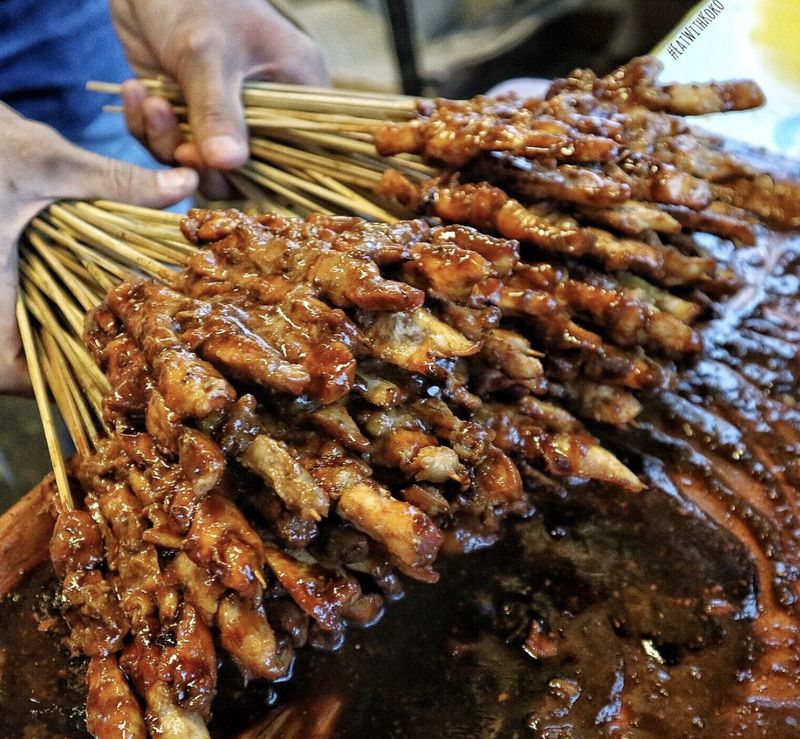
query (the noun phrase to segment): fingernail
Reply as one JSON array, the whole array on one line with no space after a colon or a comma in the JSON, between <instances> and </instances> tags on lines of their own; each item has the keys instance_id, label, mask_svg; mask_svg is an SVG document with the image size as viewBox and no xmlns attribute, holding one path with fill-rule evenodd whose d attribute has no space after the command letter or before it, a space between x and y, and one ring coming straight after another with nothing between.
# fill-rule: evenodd
<instances>
[{"instance_id":1,"label":"fingernail","mask_svg":"<svg viewBox=\"0 0 800 739\"><path fill-rule=\"evenodd\" d=\"M201 144L201 149L203 156L207 163L217 166L233 166L241 164L247 158L247 150L243 143L232 136L228 135L218 135L204 140Z\"/></svg>"},{"instance_id":2,"label":"fingernail","mask_svg":"<svg viewBox=\"0 0 800 739\"><path fill-rule=\"evenodd\" d=\"M194 170L186 168L169 169L159 170L156 175L159 187L164 192L168 194L182 195L187 194L196 188L198 181L198 175Z\"/></svg>"}]
</instances>

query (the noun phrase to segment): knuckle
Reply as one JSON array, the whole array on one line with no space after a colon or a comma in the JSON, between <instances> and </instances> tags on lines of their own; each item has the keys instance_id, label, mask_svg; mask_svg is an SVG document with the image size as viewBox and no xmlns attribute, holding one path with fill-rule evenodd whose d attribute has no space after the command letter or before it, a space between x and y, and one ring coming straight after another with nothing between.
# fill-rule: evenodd
<instances>
[{"instance_id":1,"label":"knuckle","mask_svg":"<svg viewBox=\"0 0 800 739\"><path fill-rule=\"evenodd\" d=\"M106 168L104 185L110 191L117 194L133 194L135 185L135 170L130 166L116 160L108 159L106 162Z\"/></svg>"},{"instance_id":2,"label":"knuckle","mask_svg":"<svg viewBox=\"0 0 800 739\"><path fill-rule=\"evenodd\" d=\"M318 44L304 34L299 34L292 51L283 64L285 76L291 80L304 80L312 74L325 69L325 63L322 51Z\"/></svg>"},{"instance_id":3,"label":"knuckle","mask_svg":"<svg viewBox=\"0 0 800 739\"><path fill-rule=\"evenodd\" d=\"M213 28L195 27L187 30L183 33L178 34L178 39L176 45L176 50L181 63L190 63L209 58L209 55L215 53L219 44L219 35Z\"/></svg>"},{"instance_id":4,"label":"knuckle","mask_svg":"<svg viewBox=\"0 0 800 739\"><path fill-rule=\"evenodd\" d=\"M201 126L208 127L217 126L227 123L231 116L230 107L222 101L212 100L203 101L202 108L197 113L198 122Z\"/></svg>"}]
</instances>

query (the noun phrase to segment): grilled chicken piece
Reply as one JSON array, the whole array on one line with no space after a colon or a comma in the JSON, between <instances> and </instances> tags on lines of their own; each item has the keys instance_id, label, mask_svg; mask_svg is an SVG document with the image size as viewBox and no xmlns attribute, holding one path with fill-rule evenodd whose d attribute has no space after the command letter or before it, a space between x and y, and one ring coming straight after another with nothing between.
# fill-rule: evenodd
<instances>
[{"instance_id":1,"label":"grilled chicken piece","mask_svg":"<svg viewBox=\"0 0 800 739\"><path fill-rule=\"evenodd\" d=\"M263 582L264 551L262 541L235 505L229 500L218 494L207 496L198 506L184 546L186 553L197 565L211 570L225 587L232 589L246 599L255 597L260 593Z\"/></svg>"},{"instance_id":2,"label":"grilled chicken piece","mask_svg":"<svg viewBox=\"0 0 800 739\"><path fill-rule=\"evenodd\" d=\"M263 678L274 680L286 675L290 669L293 659L293 651L289 645L279 643L261 608L256 608L234 594L229 594L221 600L217 616L217 622L222 646L234 657L246 679Z\"/></svg>"},{"instance_id":3,"label":"grilled chicken piece","mask_svg":"<svg viewBox=\"0 0 800 739\"><path fill-rule=\"evenodd\" d=\"M148 733L140 706L115 656L93 657L89 662L86 678L87 685L86 730L97 739L147 739Z\"/></svg>"}]
</instances>

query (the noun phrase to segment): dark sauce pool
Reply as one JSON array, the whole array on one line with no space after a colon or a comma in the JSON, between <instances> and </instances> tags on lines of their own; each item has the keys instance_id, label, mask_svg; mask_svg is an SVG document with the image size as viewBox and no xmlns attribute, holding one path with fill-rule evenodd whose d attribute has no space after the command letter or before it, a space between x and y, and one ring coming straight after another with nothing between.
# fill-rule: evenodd
<instances>
[{"instance_id":1,"label":"dark sauce pool","mask_svg":"<svg viewBox=\"0 0 800 739\"><path fill-rule=\"evenodd\" d=\"M634 735L619 727L620 736L662 737L721 736L715 707L735 696L738 678L748 667L752 649L747 611L753 606L753 566L736 540L698 520L684 515L665 495L642 495L621 504L618 497L585 485L568 492L570 500L542 500L538 516L509 525L508 535L493 548L441 562L442 581L436 586L408 583L405 599L390 606L383 620L368 630L351 630L344 647L335 654L301 650L291 682L275 686L252 684L245 690L231 665L224 669L212 727L214 736L289 737L554 737L615 735L623 702L637 715ZM43 570L14 598L0 606L0 737L82 736L82 665L69 662L52 635L37 631L34 615L49 574ZM527 653L524 645L534 619L548 636L548 656L540 660Z\"/></svg>"}]
</instances>

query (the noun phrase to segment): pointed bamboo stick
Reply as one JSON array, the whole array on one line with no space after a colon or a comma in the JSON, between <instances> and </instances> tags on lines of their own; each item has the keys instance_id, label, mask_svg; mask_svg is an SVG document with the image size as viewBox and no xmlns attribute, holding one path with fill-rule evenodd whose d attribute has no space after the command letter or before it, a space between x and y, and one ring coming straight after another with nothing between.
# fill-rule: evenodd
<instances>
[{"instance_id":1,"label":"pointed bamboo stick","mask_svg":"<svg viewBox=\"0 0 800 739\"><path fill-rule=\"evenodd\" d=\"M58 495L62 510L71 511L74 507L62 451L56 435L55 421L50 407L48 394L28 313L21 295L16 302L16 317L28 366L31 382L43 427L46 442L53 469Z\"/></svg>"},{"instance_id":2,"label":"pointed bamboo stick","mask_svg":"<svg viewBox=\"0 0 800 739\"><path fill-rule=\"evenodd\" d=\"M110 212L118 213L134 217L139 220L160 222L178 226L184 217L180 214L169 211L159 210L112 201L102 200L97 200L92 203L97 207Z\"/></svg>"},{"instance_id":3,"label":"pointed bamboo stick","mask_svg":"<svg viewBox=\"0 0 800 739\"><path fill-rule=\"evenodd\" d=\"M66 380L68 370L59 348L52 336L46 331L40 331L39 336L43 349L42 362L45 378L71 438L79 454L84 457L91 453L91 446L83 424L83 419L78 411Z\"/></svg>"},{"instance_id":4,"label":"pointed bamboo stick","mask_svg":"<svg viewBox=\"0 0 800 739\"><path fill-rule=\"evenodd\" d=\"M319 203L314 201L290 188L283 185L255 169L256 162L250 161L245 166L237 170L241 174L247 177L258 184L284 197L291 202L305 209L309 212L316 212L326 215L333 215L333 211Z\"/></svg>"},{"instance_id":5,"label":"pointed bamboo stick","mask_svg":"<svg viewBox=\"0 0 800 739\"><path fill-rule=\"evenodd\" d=\"M121 240L110 235L98 228L76 216L60 204L55 204L50 207L50 214L56 220L62 221L87 238L96 248L102 248L109 254L117 256L125 264L139 269L146 274L150 275L170 284L174 278L174 272L151 257L144 255Z\"/></svg>"},{"instance_id":6,"label":"pointed bamboo stick","mask_svg":"<svg viewBox=\"0 0 800 739\"><path fill-rule=\"evenodd\" d=\"M56 228L39 217L32 221L31 225L45 234L52 239L73 252L83 265L89 270L89 264L96 265L120 281L130 278L133 274L127 269L100 252L92 249L79 241L63 229Z\"/></svg>"},{"instance_id":7,"label":"pointed bamboo stick","mask_svg":"<svg viewBox=\"0 0 800 739\"><path fill-rule=\"evenodd\" d=\"M59 261L54 255L54 250L49 248L36 233L30 233L28 237L31 244L39 255L51 268L55 274L67 287L84 310L90 310L98 303L98 296L92 293L90 289Z\"/></svg>"},{"instance_id":8,"label":"pointed bamboo stick","mask_svg":"<svg viewBox=\"0 0 800 739\"><path fill-rule=\"evenodd\" d=\"M70 327L73 334L80 335L82 331L83 321L83 312L73 297L63 291L58 283L46 268L41 260L33 254L28 253L20 256L20 272L44 294L49 296L58 306L60 312Z\"/></svg>"},{"instance_id":9,"label":"pointed bamboo stick","mask_svg":"<svg viewBox=\"0 0 800 739\"><path fill-rule=\"evenodd\" d=\"M174 246L172 241L182 237L178 229L150 227L139 224L118 214L110 213L99 208L90 203L82 202L78 203L64 204L65 208L77 216L83 218L113 236L123 241L143 247L152 257L180 265L185 261L185 257L195 252L197 248L185 241L178 247ZM164 241L169 238L169 242Z\"/></svg>"}]
</instances>

